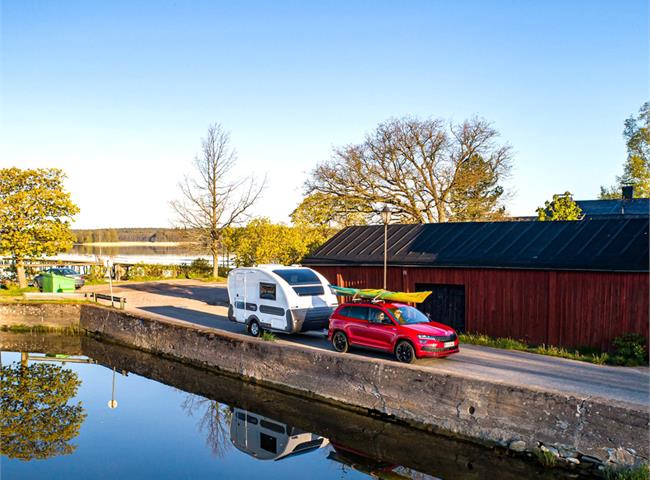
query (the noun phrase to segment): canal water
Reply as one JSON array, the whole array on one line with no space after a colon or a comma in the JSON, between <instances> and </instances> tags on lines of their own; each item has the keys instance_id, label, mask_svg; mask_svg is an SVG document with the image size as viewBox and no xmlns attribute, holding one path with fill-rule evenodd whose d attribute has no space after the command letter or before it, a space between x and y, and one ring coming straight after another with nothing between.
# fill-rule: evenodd
<instances>
[{"instance_id":1,"label":"canal water","mask_svg":"<svg viewBox=\"0 0 650 480\"><path fill-rule=\"evenodd\" d=\"M2 437L1 479L247 479L251 478L274 479L490 479L565 478L561 472L543 470L537 465L497 451L427 433L250 384L235 379L126 348L104 344L87 337L0 333L2 372L2 390L0 398Z\"/></svg>"}]
</instances>

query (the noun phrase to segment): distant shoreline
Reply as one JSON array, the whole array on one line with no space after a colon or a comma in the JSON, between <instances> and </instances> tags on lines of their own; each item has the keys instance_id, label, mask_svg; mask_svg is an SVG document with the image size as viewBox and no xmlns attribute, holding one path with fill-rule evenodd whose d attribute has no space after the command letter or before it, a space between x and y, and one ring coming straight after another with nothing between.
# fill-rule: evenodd
<instances>
[{"instance_id":1,"label":"distant shoreline","mask_svg":"<svg viewBox=\"0 0 650 480\"><path fill-rule=\"evenodd\" d=\"M117 242L99 242L77 243L75 245L87 246L102 247L129 247L142 246L165 247L175 247L179 246L195 244L197 242L188 242L166 241L155 242L145 241L119 241Z\"/></svg>"}]
</instances>

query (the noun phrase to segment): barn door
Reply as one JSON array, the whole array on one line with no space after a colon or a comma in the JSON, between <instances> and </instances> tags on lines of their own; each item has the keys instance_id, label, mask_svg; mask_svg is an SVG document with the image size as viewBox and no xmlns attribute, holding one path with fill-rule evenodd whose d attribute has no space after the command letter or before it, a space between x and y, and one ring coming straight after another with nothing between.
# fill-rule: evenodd
<instances>
[{"instance_id":1,"label":"barn door","mask_svg":"<svg viewBox=\"0 0 650 480\"><path fill-rule=\"evenodd\" d=\"M428 314L431 320L450 326L460 333L465 332L465 289L464 285L439 284L415 284L416 291L432 291L432 294L422 303L417 306L423 313Z\"/></svg>"}]
</instances>

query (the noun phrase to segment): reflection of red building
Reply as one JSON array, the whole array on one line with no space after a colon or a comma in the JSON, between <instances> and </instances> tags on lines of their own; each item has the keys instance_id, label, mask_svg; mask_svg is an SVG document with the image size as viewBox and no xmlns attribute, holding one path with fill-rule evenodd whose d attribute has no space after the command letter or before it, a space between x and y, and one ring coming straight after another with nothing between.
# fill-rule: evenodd
<instances>
[{"instance_id":1,"label":"reflection of red building","mask_svg":"<svg viewBox=\"0 0 650 480\"><path fill-rule=\"evenodd\" d=\"M391 473L398 465L392 464L374 459L367 454L344 446L338 443L330 442L334 450L328 455L328 459L336 461L368 475L380 478L408 478L394 473L389 477L380 474Z\"/></svg>"},{"instance_id":2,"label":"reflection of red building","mask_svg":"<svg viewBox=\"0 0 650 480\"><path fill-rule=\"evenodd\" d=\"M507 336L524 339L531 343L542 343L570 347L586 346L608 349L613 338L623 333L636 332L648 337L649 312L648 293L648 221L647 217L595 219L571 222L475 222L417 225L389 225L388 230L388 289L400 291L432 290L433 294L419 307L435 320L450 325L459 331L478 332L497 337ZM383 284L383 226L347 227L302 262L318 271L334 284L348 287L375 288Z\"/></svg>"}]
</instances>

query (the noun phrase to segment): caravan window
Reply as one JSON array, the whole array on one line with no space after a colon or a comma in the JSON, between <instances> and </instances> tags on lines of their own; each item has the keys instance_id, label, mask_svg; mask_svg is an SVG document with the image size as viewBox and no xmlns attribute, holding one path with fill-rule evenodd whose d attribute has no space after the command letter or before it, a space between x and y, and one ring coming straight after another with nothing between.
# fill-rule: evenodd
<instances>
[{"instance_id":1,"label":"caravan window","mask_svg":"<svg viewBox=\"0 0 650 480\"><path fill-rule=\"evenodd\" d=\"M300 296L316 296L325 294L322 285L309 285L307 286L297 286L293 287L294 291Z\"/></svg>"},{"instance_id":2,"label":"caravan window","mask_svg":"<svg viewBox=\"0 0 650 480\"><path fill-rule=\"evenodd\" d=\"M315 296L322 295L325 293L320 280L312 270L304 269L283 269L279 270L274 270L274 272L292 286L293 290L300 296Z\"/></svg>"},{"instance_id":3,"label":"caravan window","mask_svg":"<svg viewBox=\"0 0 650 480\"><path fill-rule=\"evenodd\" d=\"M299 285L306 285L321 284L320 280L312 270L294 268L292 269L282 269L272 271L292 286Z\"/></svg>"},{"instance_id":4,"label":"caravan window","mask_svg":"<svg viewBox=\"0 0 650 480\"><path fill-rule=\"evenodd\" d=\"M274 437L266 434L260 431L260 447L264 450L273 454L277 454L277 439Z\"/></svg>"},{"instance_id":5,"label":"caravan window","mask_svg":"<svg viewBox=\"0 0 650 480\"><path fill-rule=\"evenodd\" d=\"M276 284L260 282L259 287L259 298L262 299L272 300L276 300Z\"/></svg>"}]
</instances>

